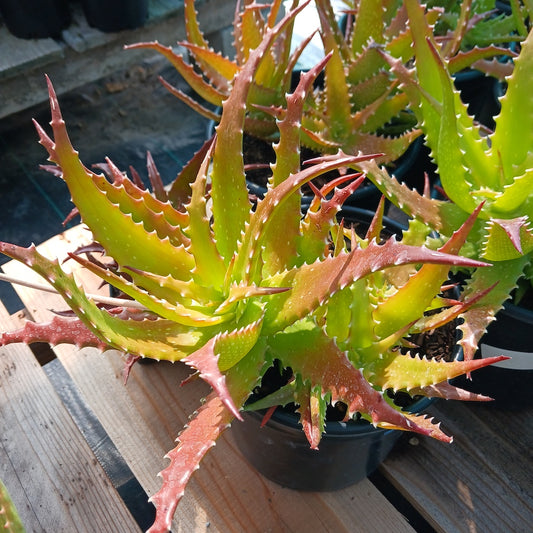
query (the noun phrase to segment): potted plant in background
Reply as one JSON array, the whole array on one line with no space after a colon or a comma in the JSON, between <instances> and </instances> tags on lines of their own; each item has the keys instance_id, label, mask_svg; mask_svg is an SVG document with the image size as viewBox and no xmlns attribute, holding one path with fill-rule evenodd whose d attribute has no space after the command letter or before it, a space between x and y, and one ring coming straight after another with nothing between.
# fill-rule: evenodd
<instances>
[{"instance_id":1,"label":"potted plant in background","mask_svg":"<svg viewBox=\"0 0 533 533\"><path fill-rule=\"evenodd\" d=\"M0 0L0 14L5 24L11 33L17 37L25 39L47 38L52 37L57 39L60 35L62 30L70 24L71 20L71 16L67 0Z\"/></svg>"},{"instance_id":2,"label":"potted plant in background","mask_svg":"<svg viewBox=\"0 0 533 533\"><path fill-rule=\"evenodd\" d=\"M71 145L53 88L50 83L53 140L37 125L41 142L67 185L79 213L112 262L95 261L72 253L71 258L130 297L111 301L112 307L99 305L56 262L45 259L34 247L24 248L2 242L1 251L38 272L61 294L76 316L57 316L48 324L29 323L19 331L2 333L1 343L44 341L119 349L135 360L143 357L184 361L214 388L180 437L178 446L169 453L170 465L162 472L163 486L153 498L158 511L152 531L169 530L171 517L189 478L220 433L240 414L248 398L275 360L292 371L294 379L262 404L290 397L298 404L303 429L312 447L317 448L324 428L326 405L343 402L347 420L356 413L376 426L414 431L450 442L436 423L422 415L401 410L385 392L404 390L417 395L463 399L482 399L450 385L446 380L503 359L447 361L409 355L409 334L438 328L474 305L484 292L467 297L462 303L439 296L451 265L484 268L485 262L456 256L478 215L475 211L438 252L392 239L378 244L379 212L366 237L359 237L335 217L345 198L361 183L362 177L350 177L348 186L334 190L331 199L320 193L302 221L300 186L329 170L357 165L373 155L348 156L342 153L322 157L301 170L299 152L302 105L326 59L304 76L278 119L279 135L271 189L256 206L249 204L241 149L247 99L255 73L278 35L282 34L294 16L292 12L267 32L235 79L229 98L224 103L216 139L207 144L184 169L165 202L138 187L108 160L111 181L86 169ZM407 345L407 354L396 348Z\"/></svg>"},{"instance_id":3,"label":"potted plant in background","mask_svg":"<svg viewBox=\"0 0 533 533\"><path fill-rule=\"evenodd\" d=\"M340 148L347 153L367 152L371 145L374 151L382 153L381 159L389 162L398 159L421 132L410 130L408 120L401 126L381 132L380 128L401 113L407 100L399 94L396 88L389 88L389 81L384 69L387 63L366 47L371 35L365 26L358 27L359 40L365 45L361 50L351 49L343 40L329 1L316 3L321 16L321 27L326 53L332 56L326 68L324 80L308 95L303 114L302 145L319 153L333 153ZM140 43L126 48L151 48L165 55L198 95L218 109L231 90L235 74L241 69L267 29L273 25L282 5L281 1L273 2L265 20L259 11L270 7L247 0L241 10L238 2L233 26L234 30L236 55L234 61L223 57L212 50L200 31L194 8L194 0L186 0L187 42L182 42L192 61L192 65L178 52L157 43ZM278 134L272 114L276 107L283 108L286 94L294 81L293 73L300 57L312 37L312 33L290 54L293 29L292 23L277 42L255 77L247 101L248 112L245 123L245 132L255 137L273 141ZM173 93L204 116L218 123L219 115L162 80L163 84ZM371 184L354 193L363 197L360 205L374 208L379 200L379 194ZM262 196L266 190L268 171L259 184L253 183L250 190ZM387 25L395 13L389 10L380 15L382 27ZM301 13L310 2L302 2L294 14ZM270 147L266 145L267 157L273 157ZM376 78L361 84L364 76ZM359 75L361 65L365 65L364 74ZM371 5L363 2L366 11ZM293 9L299 4L296 0L292 5Z\"/></svg>"},{"instance_id":4,"label":"potted plant in background","mask_svg":"<svg viewBox=\"0 0 533 533\"><path fill-rule=\"evenodd\" d=\"M410 61L412 38L402 2L380 2L378 9L375 1L363 0L347 3L348 13L358 13L353 23L349 22L343 31L329 0L319 0L316 5L320 18L320 31L326 55L332 55L325 69L324 80L308 95L303 113L302 145L319 153L333 153L340 148L347 154L369 151L380 152L380 161L390 163L398 179L412 178L409 172L421 143L412 143L421 133L412 114L407 110L408 100L400 85L395 83L387 63L376 50L377 46L385 48L394 56ZM278 1L269 6L247 0L242 8L238 2L233 26L236 54L234 61L215 52L201 33L194 8L194 0L187 0L185 6L187 41L180 43L187 51L188 57L156 42L132 45L127 48L148 48L156 50L168 58L191 87L201 98L218 109L231 90L235 74L241 69L266 30L271 27L280 13L282 2ZM277 134L272 114L273 105L283 108L291 83L291 74L313 34L306 37L291 55L290 50L293 28L291 23L259 69L248 97L245 132L255 137L274 141ZM457 71L474 63L488 72L496 71L493 64L484 62L485 58L507 53L509 49L487 46L464 53L458 51L457 46L463 34L459 32L453 39L449 54L454 56L450 63ZM358 189L348 201L364 208L376 208L380 195L370 183ZM216 123L220 114L161 80L163 84L174 94L200 113ZM256 174L250 171L250 190L261 197L266 190L269 172L261 172L258 185ZM259 163L272 162L273 154L269 145L265 145L266 156ZM433 9L430 14L435 23L442 14L442 10ZM304 2L298 8L299 14L310 2ZM421 189L423 179L419 178L415 183ZM265 19L260 11L269 8ZM257 163L253 155L249 163ZM400 159L408 148L410 152Z\"/></svg>"},{"instance_id":5,"label":"potted plant in background","mask_svg":"<svg viewBox=\"0 0 533 533\"><path fill-rule=\"evenodd\" d=\"M466 323L460 326L463 333L462 343L467 361L473 358L480 342L478 357L504 353L514 358L488 371L476 376L480 387L487 389L502 403L531 402L530 380L533 369L533 358L528 331L533 321L533 312L514 305L531 290L531 253L533 249L533 237L531 227L531 167L533 110L529 96L533 82L533 39L531 32L522 44L511 75L507 79L507 90L501 101L501 112L495 119L495 132L487 132L476 125L454 89L446 61L433 41L423 10L415 0L406 1L415 40L416 73L410 72L398 62L389 58L395 72L409 89L414 111L418 118L436 164L441 182L449 201L432 200L401 186L384 171L371 163L361 165L389 198L414 218L408 234L438 232L441 245L465 219L481 205L480 214L462 252L471 257L489 261L493 264L486 269L476 269L466 278L464 295L494 287L482 300L462 315ZM525 320L519 325L512 325L515 318ZM502 387L505 378L509 378L508 387ZM499 337L500 324L504 329L504 335ZM520 383L521 394L516 393Z\"/></svg>"},{"instance_id":6,"label":"potted plant in background","mask_svg":"<svg viewBox=\"0 0 533 533\"><path fill-rule=\"evenodd\" d=\"M223 102L229 97L236 75L244 66L249 59L251 53L263 39L266 33L272 29L283 12L283 0L276 0L269 5L256 3L251 0L245 0L242 6L240 1L236 2L236 7L233 25L235 44L235 58L228 58L213 49L202 33L197 17L194 0L184 0L185 29L187 39L178 43L186 52L174 50L157 42L148 42L129 45L125 49L144 48L154 50L166 57L200 98L195 100L160 77L161 83L173 94L203 116L218 123ZM245 131L255 137L267 139L278 133L272 113L266 113L261 107L285 106L285 94L290 91L292 71L306 45L305 41L294 53L290 53L294 17L309 4L308 0L298 7L299 1L294 0L292 4L293 16L269 51L257 71L248 95ZM208 108L209 103L214 109Z\"/></svg>"}]
</instances>

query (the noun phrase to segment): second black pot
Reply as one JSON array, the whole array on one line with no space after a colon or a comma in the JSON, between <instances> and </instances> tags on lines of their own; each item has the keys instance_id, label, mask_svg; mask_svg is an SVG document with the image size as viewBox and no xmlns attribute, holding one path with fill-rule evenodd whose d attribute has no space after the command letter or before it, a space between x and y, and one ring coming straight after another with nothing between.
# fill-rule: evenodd
<instances>
[{"instance_id":1,"label":"second black pot","mask_svg":"<svg viewBox=\"0 0 533 533\"><path fill-rule=\"evenodd\" d=\"M90 26L94 27L104 32L114 32L129 29L137 28L143 26L148 17L148 0L82 0L82 5L85 16Z\"/></svg>"}]
</instances>

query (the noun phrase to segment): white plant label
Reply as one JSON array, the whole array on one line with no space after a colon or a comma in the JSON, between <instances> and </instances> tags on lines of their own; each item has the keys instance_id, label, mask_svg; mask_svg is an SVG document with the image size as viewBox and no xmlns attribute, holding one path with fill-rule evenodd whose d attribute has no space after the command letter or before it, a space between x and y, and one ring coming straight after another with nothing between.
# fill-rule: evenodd
<instances>
[{"instance_id":1,"label":"white plant label","mask_svg":"<svg viewBox=\"0 0 533 533\"><path fill-rule=\"evenodd\" d=\"M498 348L485 344L481 344L481 354L483 358L486 358L501 355L509 356L511 359L499 362L490 366L492 366L514 370L533 370L533 353L529 352L522 352Z\"/></svg>"}]
</instances>

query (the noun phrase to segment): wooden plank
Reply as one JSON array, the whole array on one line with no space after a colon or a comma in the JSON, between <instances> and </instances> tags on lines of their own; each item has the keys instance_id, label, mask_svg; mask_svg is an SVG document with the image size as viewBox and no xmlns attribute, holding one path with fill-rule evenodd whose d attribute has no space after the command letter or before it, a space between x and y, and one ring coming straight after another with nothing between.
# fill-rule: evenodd
<instances>
[{"instance_id":1,"label":"wooden plank","mask_svg":"<svg viewBox=\"0 0 533 533\"><path fill-rule=\"evenodd\" d=\"M428 410L429 414L443 421L443 428L454 437L454 442L449 446L430 439L402 439L402 444L394 450L383 466L382 471L385 475L419 511L437 531L465 533L490 531L491 533L530 532L533 521L533 410L529 408L522 411L508 412L487 405L439 401L435 406Z\"/></svg>"},{"instance_id":2,"label":"wooden plank","mask_svg":"<svg viewBox=\"0 0 533 533\"><path fill-rule=\"evenodd\" d=\"M28 347L19 345L0 349L0 418L1 424L0 449L0 475L12 496L27 530L37 532L44 531L83 532L112 530L126 533L139 530L126 508L71 419ZM0 304L0 326L4 329L13 329L14 323Z\"/></svg>"},{"instance_id":3,"label":"wooden plank","mask_svg":"<svg viewBox=\"0 0 533 533\"><path fill-rule=\"evenodd\" d=\"M173 532L221 531L226 532L273 531L301 532L305 530L347 532L413 532L412 528L376 488L367 479L354 486L332 494L305 493L282 488L264 479L251 468L237 449L230 430L221 437L215 449L211 451L191 481L176 514ZM199 379L181 388L180 383L191 372L182 364L159 363L135 366L127 386L123 386L121 374L123 361L118 353L110 352L102 355L93 350L77 350L69 346L59 346L55 351L85 399L148 494L153 494L161 485L155 474L168 464L162 457L174 445L173 441L209 388ZM18 291L28 310L36 319L41 320L50 315L48 309L62 306L55 296L20 287ZM79 227L40 246L41 252L61 259L66 249L76 248L76 232L80 236ZM4 268L11 274L26 275L28 270L9 262ZM94 280L82 277L89 290L94 290Z\"/></svg>"},{"instance_id":4,"label":"wooden plank","mask_svg":"<svg viewBox=\"0 0 533 533\"><path fill-rule=\"evenodd\" d=\"M0 26L0 80L16 75L28 70L43 66L55 60L61 59L64 56L63 47L54 40L50 38L42 39L20 39L11 34L5 26Z\"/></svg>"}]
</instances>

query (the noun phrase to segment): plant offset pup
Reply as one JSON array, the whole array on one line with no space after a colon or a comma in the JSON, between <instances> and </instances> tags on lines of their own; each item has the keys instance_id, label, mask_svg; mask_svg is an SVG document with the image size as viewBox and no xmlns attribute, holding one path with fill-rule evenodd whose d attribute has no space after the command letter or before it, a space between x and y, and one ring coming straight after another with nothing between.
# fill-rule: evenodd
<instances>
[{"instance_id":1,"label":"plant offset pup","mask_svg":"<svg viewBox=\"0 0 533 533\"><path fill-rule=\"evenodd\" d=\"M144 357L186 362L214 389L179 437L179 443L168 455L171 464L162 471L163 486L152 498L158 511L151 532L167 531L186 483L206 453L239 412L275 358L295 373L289 390L299 406L302 424L312 447L318 447L324 424L326 402L344 402L348 418L357 413L377 426L414 431L446 441L451 441L429 418L401 411L384 392L390 389L448 398L484 399L451 386L446 380L499 360L445 362L410 356L397 349L409 333L438 328L476 301L476 297L461 304L438 296L450 266L482 267L485 263L456 256L475 220L475 212L439 252L390 240L379 245L379 213L366 238L358 237L335 220L344 198L362 182L360 177L325 200L328 190L320 191L305 218L301 218L299 188L323 172L341 167L349 167L371 157L338 155L321 158L302 171L299 167L299 127L303 101L324 61L303 77L278 122L280 138L269 191L254 209L248 201L241 150L246 98L261 59L290 19L286 18L269 31L235 79L232 92L225 103L215 141L206 145L189 163L169 192L170 204L139 188L109 162L111 181L86 169L71 145L51 83L50 87L53 139L37 124L41 141L65 182L84 222L119 269L112 270L75 254L71 257L134 300L121 300L115 308L104 308L91 299L58 264L43 257L34 247L24 248L2 242L0 250L43 276L63 297L77 317L57 316L48 324L29 323L19 331L2 334L1 343L45 341L120 350L134 358ZM437 314L425 315L425 310L440 310Z\"/></svg>"}]
</instances>

